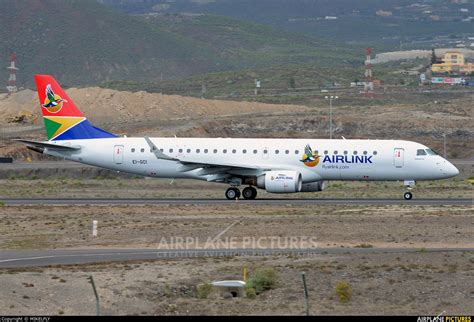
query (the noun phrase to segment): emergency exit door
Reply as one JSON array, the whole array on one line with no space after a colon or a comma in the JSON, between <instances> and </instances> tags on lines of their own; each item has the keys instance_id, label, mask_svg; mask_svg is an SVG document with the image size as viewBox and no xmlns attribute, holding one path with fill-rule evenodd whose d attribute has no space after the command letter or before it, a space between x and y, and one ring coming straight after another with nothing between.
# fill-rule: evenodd
<instances>
[{"instance_id":1,"label":"emergency exit door","mask_svg":"<svg viewBox=\"0 0 474 322\"><path fill-rule=\"evenodd\" d=\"M402 168L404 164L404 149L400 148L395 148L394 151L394 155L393 159L394 165L396 168Z\"/></svg>"},{"instance_id":2,"label":"emergency exit door","mask_svg":"<svg viewBox=\"0 0 474 322\"><path fill-rule=\"evenodd\" d=\"M123 155L124 149L123 145L115 145L114 148L114 160L115 164L122 164L123 162Z\"/></svg>"}]
</instances>

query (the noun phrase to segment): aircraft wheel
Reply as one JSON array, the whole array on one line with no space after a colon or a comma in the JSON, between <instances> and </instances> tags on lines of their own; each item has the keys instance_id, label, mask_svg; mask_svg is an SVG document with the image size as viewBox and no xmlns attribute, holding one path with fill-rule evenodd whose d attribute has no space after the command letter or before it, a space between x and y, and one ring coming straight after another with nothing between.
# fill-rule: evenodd
<instances>
[{"instance_id":1,"label":"aircraft wheel","mask_svg":"<svg viewBox=\"0 0 474 322\"><path fill-rule=\"evenodd\" d=\"M404 199L407 200L411 200L413 196L411 192L406 192L404 195Z\"/></svg>"},{"instance_id":2,"label":"aircraft wheel","mask_svg":"<svg viewBox=\"0 0 474 322\"><path fill-rule=\"evenodd\" d=\"M257 195L257 190L255 188L251 187L247 187L243 189L242 194L245 200L246 199L255 199Z\"/></svg>"},{"instance_id":3,"label":"aircraft wheel","mask_svg":"<svg viewBox=\"0 0 474 322\"><path fill-rule=\"evenodd\" d=\"M240 190L238 188L232 187L227 189L225 194L227 199L230 200L234 200L239 198L240 196Z\"/></svg>"}]
</instances>

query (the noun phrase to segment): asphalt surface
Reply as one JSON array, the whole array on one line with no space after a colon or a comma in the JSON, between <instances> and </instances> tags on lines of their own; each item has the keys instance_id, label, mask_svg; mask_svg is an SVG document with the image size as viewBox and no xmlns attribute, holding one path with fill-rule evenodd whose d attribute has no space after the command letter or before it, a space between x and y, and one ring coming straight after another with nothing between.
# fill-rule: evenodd
<instances>
[{"instance_id":1,"label":"asphalt surface","mask_svg":"<svg viewBox=\"0 0 474 322\"><path fill-rule=\"evenodd\" d=\"M238 204L251 205L284 205L288 204L297 205L472 205L472 199L414 199L410 200L398 199L263 199L249 200L241 199L237 200L217 199L43 199L1 199L0 201L8 205L163 205L161 204L172 205L234 205Z\"/></svg>"},{"instance_id":2,"label":"asphalt surface","mask_svg":"<svg viewBox=\"0 0 474 322\"><path fill-rule=\"evenodd\" d=\"M322 248L300 249L274 249L207 249L173 250L135 249L100 249L78 250L76 249L66 250L3 251L0 252L0 268L10 268L33 267L60 265L71 265L97 263L152 260L188 258L219 257L250 256L263 256L297 254L301 256L321 255L330 254L359 254L392 253L435 252L456 252L461 251L470 252L474 252L474 248L430 248L426 249L414 248Z\"/></svg>"}]
</instances>

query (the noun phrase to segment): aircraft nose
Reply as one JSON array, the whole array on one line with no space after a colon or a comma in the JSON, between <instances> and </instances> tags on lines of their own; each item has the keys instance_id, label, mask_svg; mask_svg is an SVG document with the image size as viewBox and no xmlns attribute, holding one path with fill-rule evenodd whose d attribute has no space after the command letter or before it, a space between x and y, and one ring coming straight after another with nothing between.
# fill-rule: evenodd
<instances>
[{"instance_id":1,"label":"aircraft nose","mask_svg":"<svg viewBox=\"0 0 474 322\"><path fill-rule=\"evenodd\" d=\"M446 163L444 166L444 171L443 171L447 178L448 177L453 177L458 175L459 174L459 170L451 163L448 161L446 161Z\"/></svg>"}]
</instances>

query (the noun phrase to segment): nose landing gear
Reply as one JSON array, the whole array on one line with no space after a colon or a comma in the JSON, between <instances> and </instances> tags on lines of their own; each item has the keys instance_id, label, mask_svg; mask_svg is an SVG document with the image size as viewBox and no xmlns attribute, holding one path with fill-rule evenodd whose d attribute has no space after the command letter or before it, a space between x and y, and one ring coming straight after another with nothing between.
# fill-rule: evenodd
<instances>
[{"instance_id":1,"label":"nose landing gear","mask_svg":"<svg viewBox=\"0 0 474 322\"><path fill-rule=\"evenodd\" d=\"M407 200L411 200L412 198L412 193L410 192L405 192L404 195L404 199Z\"/></svg>"},{"instance_id":2,"label":"nose landing gear","mask_svg":"<svg viewBox=\"0 0 474 322\"><path fill-rule=\"evenodd\" d=\"M413 180L405 180L404 182L404 186L409 190L411 190L415 185L415 181ZM404 193L404 199L407 200L411 200L413 196L413 194L409 191L408 191Z\"/></svg>"}]
</instances>

